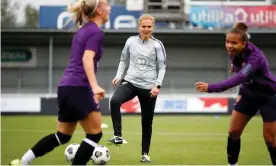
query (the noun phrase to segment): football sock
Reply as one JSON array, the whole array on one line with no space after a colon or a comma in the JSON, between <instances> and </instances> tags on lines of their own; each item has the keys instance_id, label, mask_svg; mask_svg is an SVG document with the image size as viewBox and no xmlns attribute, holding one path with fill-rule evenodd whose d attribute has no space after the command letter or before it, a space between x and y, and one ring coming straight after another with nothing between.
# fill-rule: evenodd
<instances>
[{"instance_id":1,"label":"football sock","mask_svg":"<svg viewBox=\"0 0 276 166\"><path fill-rule=\"evenodd\" d=\"M29 150L24 154L21 160L22 165L26 165L30 164L31 161L38 157L40 157L53 150L53 149L61 144L63 144L68 143L72 136L63 134L63 133L58 132L55 134L51 134L47 136L46 136L40 140Z\"/></svg>"},{"instance_id":2,"label":"football sock","mask_svg":"<svg viewBox=\"0 0 276 166\"><path fill-rule=\"evenodd\" d=\"M272 163L273 163L272 150L273 148L271 143L267 142L266 141L266 145L268 150L269 151Z\"/></svg>"},{"instance_id":3,"label":"football sock","mask_svg":"<svg viewBox=\"0 0 276 166\"><path fill-rule=\"evenodd\" d=\"M237 164L240 151L240 138L236 140L232 140L229 136L228 138L227 150L228 158L228 163L232 165L235 164Z\"/></svg>"},{"instance_id":4,"label":"football sock","mask_svg":"<svg viewBox=\"0 0 276 166\"><path fill-rule=\"evenodd\" d=\"M276 147L272 148L271 147L271 151L270 154L273 165L276 165Z\"/></svg>"},{"instance_id":5,"label":"football sock","mask_svg":"<svg viewBox=\"0 0 276 166\"><path fill-rule=\"evenodd\" d=\"M21 160L21 164L24 165L28 165L32 162L31 161L35 159L36 157L31 149L27 151L23 156Z\"/></svg>"},{"instance_id":6,"label":"football sock","mask_svg":"<svg viewBox=\"0 0 276 166\"><path fill-rule=\"evenodd\" d=\"M86 165L89 160L92 156L94 150L97 145L98 147L98 144L97 144L100 140L102 136L102 132L101 132L97 134L87 134L85 139L82 142L79 147L74 159L72 163L72 165Z\"/></svg>"}]
</instances>

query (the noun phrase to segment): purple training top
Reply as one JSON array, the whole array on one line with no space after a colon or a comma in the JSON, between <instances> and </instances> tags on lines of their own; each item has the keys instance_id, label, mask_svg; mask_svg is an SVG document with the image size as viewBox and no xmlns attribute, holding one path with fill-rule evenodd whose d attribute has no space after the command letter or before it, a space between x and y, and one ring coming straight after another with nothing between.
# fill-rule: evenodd
<instances>
[{"instance_id":1,"label":"purple training top","mask_svg":"<svg viewBox=\"0 0 276 166\"><path fill-rule=\"evenodd\" d=\"M90 86L89 83L88 79L85 72L82 60L85 50L91 50L93 51L97 54L94 58L94 66L95 74L97 71L99 66L99 62L102 56L103 52L103 48L104 34L100 28L94 23L89 22L79 29L75 34L72 41L71 50L71 54L69 63L66 69L65 70L63 75L59 84L59 86Z\"/></svg>"},{"instance_id":2,"label":"purple training top","mask_svg":"<svg viewBox=\"0 0 276 166\"><path fill-rule=\"evenodd\" d=\"M221 82L214 84L209 84L208 92L221 92L236 86L242 83L241 91L245 93L263 96L272 95L276 94L276 77L273 76L269 68L268 62L263 52L253 44L249 42L246 47L244 53L238 56L234 57L230 57L235 70L237 74L231 78L225 80Z\"/></svg>"}]
</instances>

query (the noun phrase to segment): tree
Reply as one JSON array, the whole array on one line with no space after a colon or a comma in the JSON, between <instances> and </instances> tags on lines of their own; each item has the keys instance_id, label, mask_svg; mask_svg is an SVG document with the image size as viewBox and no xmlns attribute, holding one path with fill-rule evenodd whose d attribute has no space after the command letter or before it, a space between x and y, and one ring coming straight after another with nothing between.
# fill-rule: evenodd
<instances>
[{"instance_id":1,"label":"tree","mask_svg":"<svg viewBox=\"0 0 276 166\"><path fill-rule=\"evenodd\" d=\"M38 27L39 18L39 14L38 10L33 7L29 4L27 4L24 10L25 16L25 20L24 27L31 27L33 28L36 27L34 28Z\"/></svg>"},{"instance_id":2,"label":"tree","mask_svg":"<svg viewBox=\"0 0 276 166\"><path fill-rule=\"evenodd\" d=\"M16 17L17 19L16 15L16 12L19 6L18 3L11 4L11 1L9 0L1 0L1 26L5 28L6 27L13 27L17 26Z\"/></svg>"}]
</instances>

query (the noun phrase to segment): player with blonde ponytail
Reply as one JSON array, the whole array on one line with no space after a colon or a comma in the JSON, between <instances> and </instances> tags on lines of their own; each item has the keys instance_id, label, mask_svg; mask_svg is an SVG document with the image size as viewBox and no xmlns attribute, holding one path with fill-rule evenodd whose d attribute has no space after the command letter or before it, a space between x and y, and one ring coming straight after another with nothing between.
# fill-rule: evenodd
<instances>
[{"instance_id":1,"label":"player with blonde ponytail","mask_svg":"<svg viewBox=\"0 0 276 166\"><path fill-rule=\"evenodd\" d=\"M107 0L81 0L72 5L68 2L68 11L74 14L72 18L75 25L78 28L72 40L71 50L69 63L64 72L57 89L58 103L59 112L58 110L57 132L48 135L41 139L19 159L13 160L9 165L28 165L36 158L41 157L50 152L60 145L65 144L69 142L79 122L86 134L86 138L84 138L77 152L72 164L75 165L86 165L91 157L94 150L102 136L101 123L101 113L99 109L99 103L102 98L104 98L105 90L99 86L96 77L97 68L103 53L103 49L104 33L101 29L102 25L109 20L109 16L111 8L107 2Z\"/></svg>"}]
</instances>

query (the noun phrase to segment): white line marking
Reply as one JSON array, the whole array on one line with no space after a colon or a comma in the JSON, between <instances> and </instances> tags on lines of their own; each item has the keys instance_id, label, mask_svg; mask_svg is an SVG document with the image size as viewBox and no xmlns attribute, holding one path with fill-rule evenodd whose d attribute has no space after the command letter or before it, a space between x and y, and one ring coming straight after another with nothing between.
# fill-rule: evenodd
<instances>
[{"instance_id":1,"label":"white line marking","mask_svg":"<svg viewBox=\"0 0 276 166\"><path fill-rule=\"evenodd\" d=\"M154 132L152 133L156 135L169 136L200 136L198 137L205 136L222 136L224 137L228 135L229 134L223 133L185 133L187 132L179 133L161 132ZM43 133L51 133L56 131L54 130L45 130L27 129L1 129L1 132L26 132ZM141 135L141 132L124 132L124 135ZM103 131L104 134L113 134L113 131ZM81 134L85 133L81 130L77 130L76 129L75 134L81 133ZM243 133L243 135L252 135L254 134L248 133Z\"/></svg>"}]
</instances>

